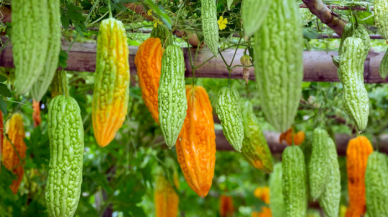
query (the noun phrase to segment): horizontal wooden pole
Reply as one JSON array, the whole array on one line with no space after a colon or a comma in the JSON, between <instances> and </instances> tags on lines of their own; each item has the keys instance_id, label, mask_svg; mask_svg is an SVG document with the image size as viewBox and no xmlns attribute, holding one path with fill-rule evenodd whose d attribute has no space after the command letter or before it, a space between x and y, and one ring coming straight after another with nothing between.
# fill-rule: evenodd
<instances>
[{"instance_id":1,"label":"horizontal wooden pole","mask_svg":"<svg viewBox=\"0 0 388 217\"><path fill-rule=\"evenodd\" d=\"M286 143L279 143L279 139L280 133L267 131L263 131L264 134L272 154L277 154L282 153L287 146ZM350 139L355 137L347 134L335 134L335 141L337 148L337 152L339 156L346 156L346 151L348 143ZM216 130L216 147L217 151L234 151L233 147L232 147L223 134L222 130ZM379 151L384 153L388 153L388 135L382 135L380 138L380 142ZM376 143L372 141L375 150L376 149L375 145Z\"/></svg>"},{"instance_id":2,"label":"horizontal wooden pole","mask_svg":"<svg viewBox=\"0 0 388 217\"><path fill-rule=\"evenodd\" d=\"M336 52L314 51L303 51L304 67L304 81L329 82L339 82L337 75L337 69L333 63L331 57L339 54ZM94 72L96 63L96 44L92 43L74 43L69 53L68 64L66 70L73 71L79 71ZM213 56L208 48L203 48L199 51L195 65L205 64L203 66L195 70L195 77L210 78L228 78L228 71L221 57L213 58L210 61L203 63ZM364 79L365 83L388 83L388 80L382 80L378 71L380 63L385 53L370 52L365 62L364 75ZM8 46L0 54L0 67L14 67L13 63L12 46ZM192 69L189 58L189 51L194 59L196 48L183 48L185 59L186 72L185 77L192 77ZM136 74L136 68L134 61L138 48L137 46L129 46L130 55L129 59L131 74ZM243 69L240 67L235 67L231 74L231 78L236 79L243 79L242 73ZM232 60L235 49L227 49L222 53L225 59L228 63ZM232 66L241 64L239 60L243 53L244 49L238 49ZM250 74L249 79L254 81L254 67L249 68ZM62 46L65 51L68 47L68 43Z\"/></svg>"}]
</instances>

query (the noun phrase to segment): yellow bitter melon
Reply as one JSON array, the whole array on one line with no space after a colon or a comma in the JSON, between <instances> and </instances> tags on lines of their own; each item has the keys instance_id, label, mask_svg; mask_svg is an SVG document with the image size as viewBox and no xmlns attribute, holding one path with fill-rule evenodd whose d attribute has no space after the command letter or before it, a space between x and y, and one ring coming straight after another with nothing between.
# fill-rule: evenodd
<instances>
[{"instance_id":1,"label":"yellow bitter melon","mask_svg":"<svg viewBox=\"0 0 388 217\"><path fill-rule=\"evenodd\" d=\"M50 103L48 117L48 130L50 145L50 158L47 184L45 192L45 196L48 209L50 216L65 216L72 217L77 209L81 191L83 162L84 144L84 134L83 123L80 112L80 108L74 98L61 95L54 98Z\"/></svg>"},{"instance_id":2,"label":"yellow bitter melon","mask_svg":"<svg viewBox=\"0 0 388 217\"><path fill-rule=\"evenodd\" d=\"M254 167L267 173L271 173L273 171L273 167L272 156L268 146L267 142L261 129L258 121L253 111L252 103L248 100L243 100L241 105L242 109L242 114L244 130L244 137L242 145L242 154L247 161Z\"/></svg>"},{"instance_id":3,"label":"yellow bitter melon","mask_svg":"<svg viewBox=\"0 0 388 217\"><path fill-rule=\"evenodd\" d=\"M11 5L12 9L12 33L11 38L13 46L13 54L15 69L15 89L16 93L23 94L29 91L34 83L43 71L45 66L47 55L50 35L49 20L50 14L49 1L45 0L32 0L28 1L22 0L13 0Z\"/></svg>"},{"instance_id":4,"label":"yellow bitter melon","mask_svg":"<svg viewBox=\"0 0 388 217\"><path fill-rule=\"evenodd\" d=\"M31 92L32 97L37 101L40 101L44 95L47 91L53 78L58 65L59 58L58 57L61 47L61 31L60 8L60 0L51 0L46 2L48 2L49 18L48 17L49 23L49 30L50 34L48 40L49 41L47 54L46 59L43 70L32 87Z\"/></svg>"},{"instance_id":5,"label":"yellow bitter melon","mask_svg":"<svg viewBox=\"0 0 388 217\"><path fill-rule=\"evenodd\" d=\"M299 7L294 0L273 0L267 15L260 28L254 35L255 45L254 44L255 58L255 73L262 110L269 123L279 132L283 132L290 128L296 115L301 95L303 75L303 40ZM272 37L274 36L282 36L280 37Z\"/></svg>"},{"instance_id":6,"label":"yellow bitter melon","mask_svg":"<svg viewBox=\"0 0 388 217\"><path fill-rule=\"evenodd\" d=\"M97 142L99 146L104 147L110 143L124 122L127 111L129 96L129 84L130 80L128 59L129 53L127 42L126 30L122 22L113 18L109 18L101 21L99 36L97 42L97 48L96 75L95 79L93 100L92 107L92 114L94 134Z\"/></svg>"}]
</instances>

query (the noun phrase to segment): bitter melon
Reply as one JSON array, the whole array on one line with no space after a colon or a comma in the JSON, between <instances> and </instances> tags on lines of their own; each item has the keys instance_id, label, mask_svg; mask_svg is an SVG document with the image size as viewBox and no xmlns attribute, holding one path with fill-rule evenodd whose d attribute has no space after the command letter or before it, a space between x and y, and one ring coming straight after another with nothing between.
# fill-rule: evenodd
<instances>
[{"instance_id":1,"label":"bitter melon","mask_svg":"<svg viewBox=\"0 0 388 217\"><path fill-rule=\"evenodd\" d=\"M388 169L386 156L383 154L376 151L370 154L368 159L365 177L366 195L366 205L367 211L369 216L374 217L382 217L388 216Z\"/></svg>"},{"instance_id":2,"label":"bitter melon","mask_svg":"<svg viewBox=\"0 0 388 217\"><path fill-rule=\"evenodd\" d=\"M341 191L341 176L338 162L337 149L335 144L331 138L328 138L329 166L329 178L325 189L321 195L319 199L319 204L323 209L327 217L338 217L340 203Z\"/></svg>"},{"instance_id":3,"label":"bitter melon","mask_svg":"<svg viewBox=\"0 0 388 217\"><path fill-rule=\"evenodd\" d=\"M266 17L268 13L270 7L274 1L267 1L247 0L243 0L241 6L241 17L243 21L244 32L246 36L248 36L252 35L259 29Z\"/></svg>"},{"instance_id":4,"label":"bitter melon","mask_svg":"<svg viewBox=\"0 0 388 217\"><path fill-rule=\"evenodd\" d=\"M242 113L244 132L244 137L241 150L244 157L251 165L260 170L267 173L271 173L273 170L272 156L263 133L261 130L259 123L253 111L252 103L248 100L243 100L241 106L242 104Z\"/></svg>"},{"instance_id":5,"label":"bitter melon","mask_svg":"<svg viewBox=\"0 0 388 217\"><path fill-rule=\"evenodd\" d=\"M202 29L205 42L209 48L212 53L217 57L218 52L219 38L219 27L217 21L217 12L216 1L214 0L201 0L201 9L202 17L201 15L202 23Z\"/></svg>"},{"instance_id":6,"label":"bitter melon","mask_svg":"<svg viewBox=\"0 0 388 217\"><path fill-rule=\"evenodd\" d=\"M59 95L69 96L68 79L67 81L66 71L62 70L58 70L55 74L51 84L50 87L51 97L53 98Z\"/></svg>"},{"instance_id":7,"label":"bitter melon","mask_svg":"<svg viewBox=\"0 0 388 217\"><path fill-rule=\"evenodd\" d=\"M48 120L48 130L50 145L50 158L47 184L45 194L48 210L50 216L61 216L72 217L77 209L81 191L83 162L84 144L84 134L83 123L80 112L80 109L75 99L61 95L59 95L52 100L49 107Z\"/></svg>"},{"instance_id":8,"label":"bitter melon","mask_svg":"<svg viewBox=\"0 0 388 217\"><path fill-rule=\"evenodd\" d=\"M186 116L187 105L185 83L184 72L185 74L185 68L183 52L179 46L173 45L169 45L163 53L161 75L159 83L158 95L159 121L167 146L170 148L174 146L180 132Z\"/></svg>"},{"instance_id":9,"label":"bitter melon","mask_svg":"<svg viewBox=\"0 0 388 217\"><path fill-rule=\"evenodd\" d=\"M290 146L285 149L283 153L282 168L283 194L284 198L285 210L285 217L306 217L307 206L307 202L308 198L307 196L306 171L306 167L304 159L304 155L301 149L297 146Z\"/></svg>"},{"instance_id":10,"label":"bitter melon","mask_svg":"<svg viewBox=\"0 0 388 217\"><path fill-rule=\"evenodd\" d=\"M315 200L319 198L325 189L326 185L329 180L329 153L328 149L329 149L328 141L329 137L326 131L317 127L314 131L311 157L309 165L309 177L310 193L313 199Z\"/></svg>"},{"instance_id":11,"label":"bitter melon","mask_svg":"<svg viewBox=\"0 0 388 217\"><path fill-rule=\"evenodd\" d=\"M236 151L241 152L242 144L244 137L244 129L241 112L240 103L240 96L238 92L235 88L224 87L219 90L218 96L218 101L217 105L216 112L223 128L223 132L226 138Z\"/></svg>"},{"instance_id":12,"label":"bitter melon","mask_svg":"<svg viewBox=\"0 0 388 217\"><path fill-rule=\"evenodd\" d=\"M287 130L293 122L296 115L301 95L303 74L303 40L299 7L294 0L273 0L268 13L259 30L255 33L254 37L255 43L254 47L255 57L255 73L262 110L268 122L278 131L283 132Z\"/></svg>"},{"instance_id":13,"label":"bitter melon","mask_svg":"<svg viewBox=\"0 0 388 217\"><path fill-rule=\"evenodd\" d=\"M374 0L374 15L375 25L377 28L379 33L384 39L388 39L388 22L387 24L388 16L388 2L385 0Z\"/></svg>"},{"instance_id":14,"label":"bitter melon","mask_svg":"<svg viewBox=\"0 0 388 217\"><path fill-rule=\"evenodd\" d=\"M50 33L49 21L50 15L49 1L45 0L32 0L28 1L22 0L13 0L11 5L12 9L12 33L11 38L13 46L13 57L15 68L15 91L19 94L23 94L29 91L36 80L37 80L44 69L46 61L49 43ZM59 5L57 9L59 10Z\"/></svg>"},{"instance_id":15,"label":"bitter melon","mask_svg":"<svg viewBox=\"0 0 388 217\"><path fill-rule=\"evenodd\" d=\"M284 201L282 185L282 164L277 162L274 166L274 170L272 174L270 174L269 182L270 194L270 203L269 205L271 209L273 217L284 217L285 213L284 206Z\"/></svg>"}]
</instances>

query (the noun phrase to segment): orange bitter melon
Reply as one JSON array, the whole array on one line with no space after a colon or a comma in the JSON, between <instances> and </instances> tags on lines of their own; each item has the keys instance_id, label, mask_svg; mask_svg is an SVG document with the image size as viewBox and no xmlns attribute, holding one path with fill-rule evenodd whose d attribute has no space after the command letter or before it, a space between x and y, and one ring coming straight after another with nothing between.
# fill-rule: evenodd
<instances>
[{"instance_id":1,"label":"orange bitter melon","mask_svg":"<svg viewBox=\"0 0 388 217\"><path fill-rule=\"evenodd\" d=\"M220 217L232 217L234 212L233 200L231 196L223 195L221 195L220 198L220 202L219 211Z\"/></svg>"},{"instance_id":2,"label":"orange bitter melon","mask_svg":"<svg viewBox=\"0 0 388 217\"><path fill-rule=\"evenodd\" d=\"M152 116L155 121L159 124L158 114L158 93L159 83L161 72L161 62L164 49L163 48L160 39L152 37L143 42L139 47L138 51L135 58L135 62L137 69L137 73L139 80L139 84L142 93L142 97Z\"/></svg>"},{"instance_id":3,"label":"orange bitter melon","mask_svg":"<svg viewBox=\"0 0 388 217\"><path fill-rule=\"evenodd\" d=\"M268 186L264 187L257 187L254 192L255 197L259 198L260 199L264 202L266 203L264 204L269 204L270 202L270 190Z\"/></svg>"},{"instance_id":4,"label":"orange bitter melon","mask_svg":"<svg viewBox=\"0 0 388 217\"><path fill-rule=\"evenodd\" d=\"M347 165L348 182L349 204L349 213L352 212L354 216L359 216L365 214L366 210L365 187L365 175L367 163L369 155L373 152L373 148L369 140L364 136L357 136L359 137L350 140L348 144L346 161Z\"/></svg>"},{"instance_id":5,"label":"orange bitter melon","mask_svg":"<svg viewBox=\"0 0 388 217\"><path fill-rule=\"evenodd\" d=\"M177 158L185 178L189 186L201 197L205 197L210 189L214 173L215 159L216 150L214 124L211 104L207 92L203 87L199 86L186 85L186 95L188 107L187 114L184 123L177 140L176 145Z\"/></svg>"},{"instance_id":6,"label":"orange bitter melon","mask_svg":"<svg viewBox=\"0 0 388 217\"><path fill-rule=\"evenodd\" d=\"M156 182L156 186L154 194L156 217L176 217L178 213L179 201L179 197L174 188L171 184L162 173L159 173ZM179 189L179 183L178 176L176 172L173 173L173 178L174 184L177 189Z\"/></svg>"},{"instance_id":7,"label":"orange bitter melon","mask_svg":"<svg viewBox=\"0 0 388 217\"><path fill-rule=\"evenodd\" d=\"M41 123L40 106L40 105L39 101L35 101L33 98L33 103L32 105L33 109L33 113L32 117L33 115L34 127L35 127L39 126Z\"/></svg>"},{"instance_id":8,"label":"orange bitter melon","mask_svg":"<svg viewBox=\"0 0 388 217\"><path fill-rule=\"evenodd\" d=\"M14 113L6 125L6 131L7 137L4 138L3 147L3 164L8 170L12 170L13 173L17 175L17 180L14 180L12 185L10 187L14 194L16 194L21 183L24 173L23 167L24 163L24 159L26 155L26 145L24 141L25 134L22 116L18 113Z\"/></svg>"},{"instance_id":9,"label":"orange bitter melon","mask_svg":"<svg viewBox=\"0 0 388 217\"><path fill-rule=\"evenodd\" d=\"M95 79L93 100L92 107L92 114L94 134L97 142L99 146L104 147L110 143L124 122L127 111L129 96L129 82L130 80L128 59L129 53L127 42L126 30L122 22L112 18L101 21L99 36L97 42L96 78Z\"/></svg>"},{"instance_id":10,"label":"orange bitter melon","mask_svg":"<svg viewBox=\"0 0 388 217\"><path fill-rule=\"evenodd\" d=\"M287 131L282 133L279 138L279 142L286 141L287 145L292 145L293 142L294 144L295 145L299 145L303 143L305 138L305 133L302 131L300 131L296 133L293 132L295 131L291 128L290 127ZM292 140L292 135L293 137L293 139ZM293 135L291 134L295 134Z\"/></svg>"}]
</instances>

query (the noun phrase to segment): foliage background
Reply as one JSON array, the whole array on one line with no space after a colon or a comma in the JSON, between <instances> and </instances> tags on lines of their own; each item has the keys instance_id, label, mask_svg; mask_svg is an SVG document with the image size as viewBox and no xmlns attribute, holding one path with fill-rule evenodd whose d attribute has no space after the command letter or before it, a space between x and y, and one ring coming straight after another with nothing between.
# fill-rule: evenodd
<instances>
[{"instance_id":1,"label":"foliage background","mask_svg":"<svg viewBox=\"0 0 388 217\"><path fill-rule=\"evenodd\" d=\"M161 131L150 115L142 99L136 76L131 76L130 98L127 117L115 140L108 147L100 148L95 142L90 115L94 78L93 73L68 71L71 96L77 100L81 109L85 132L85 148L82 193L76 216L102 216L113 209L113 216L154 216L153 192L156 167L163 166L166 158L172 158L176 162L175 147L168 151L163 144ZM47 216L44 194L49 160L49 145L47 131L47 107L51 98L49 91L41 102L42 126L33 128L31 100L30 95L20 96L14 94L12 84L12 75L13 69L1 68L0 87L0 106L6 121L14 112L22 112L26 131L27 157L25 161L25 174L18 194L13 195L9 188L11 181L16 177L2 165L0 175L0 216ZM268 176L249 165L239 153L218 151L213 184L208 196L203 199L199 197L188 187L179 169L180 191L180 216L218 216L219 195L224 194L232 195L236 209L236 216L250 216L252 211L259 211L265 204L253 195L255 188L267 185ZM136 2L153 9L153 16L168 25L197 35L202 41L200 1L178 0L166 1L111 0L114 16L125 23L129 45L137 46L150 36L141 31L150 30L155 23L146 19L123 6L123 4ZM306 131L308 138L311 131L320 124L330 132L355 134L355 127L342 108L342 87L341 83L303 82L303 98L296 119L296 129ZM94 43L98 35L98 23L106 16L108 0L76 1L61 0L61 7L63 31L63 41L90 42ZM387 100L388 86L384 84L366 84L371 104L371 109L368 128L365 133L371 140L386 132L387 120ZM235 0L231 11L226 10L226 0L218 0L217 5L218 15L228 19L227 28L219 32L222 40L221 48L237 48L250 50L253 42L245 39L239 44L241 32L240 10L241 0ZM332 35L333 31L322 24L306 9L301 9L306 50L337 51L339 44L339 39L319 37L323 35ZM243 97L251 99L255 106L255 113L260 118L262 130L274 130L265 120L259 106L258 94L254 81L250 81L246 87L243 80L232 80L231 85L237 89ZM228 84L228 79L219 79L197 78L196 83L203 86L208 92L214 112L218 89ZM340 157L342 181L342 205L347 206L346 162L344 157ZM361 18L369 16L370 12L343 11L333 10L348 22L356 21L352 13ZM349 1L324 1L325 3L349 6L361 5L367 8L371 5L370 1L353 2ZM380 53L388 48L384 40L372 40L372 49ZM1 22L3 34L9 37L12 33L12 24ZM364 21L370 34L376 34L376 30L373 26L373 17ZM67 51L62 51L60 56L61 66L66 67ZM175 43L183 47L188 45L182 38L175 38ZM281 159L281 155L274 155L275 163ZM8 5L8 1L0 1L0 5ZM311 210L311 216L317 215L316 211ZM187 78L186 83L191 84L191 78ZM220 125L216 124L216 129L222 129Z\"/></svg>"}]
</instances>

